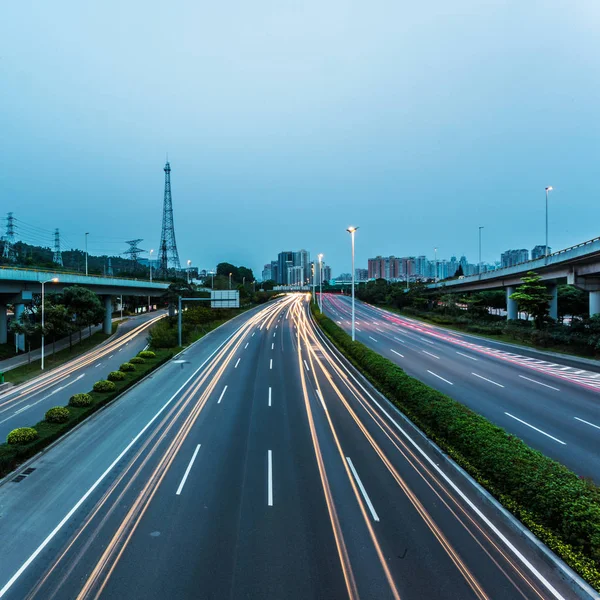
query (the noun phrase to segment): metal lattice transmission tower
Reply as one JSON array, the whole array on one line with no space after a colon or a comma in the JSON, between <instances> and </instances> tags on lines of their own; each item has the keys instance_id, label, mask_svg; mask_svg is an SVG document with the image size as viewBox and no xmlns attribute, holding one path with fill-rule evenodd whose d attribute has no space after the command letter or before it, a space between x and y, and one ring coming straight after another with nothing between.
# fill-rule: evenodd
<instances>
[{"instance_id":1,"label":"metal lattice transmission tower","mask_svg":"<svg viewBox=\"0 0 600 600\"><path fill-rule=\"evenodd\" d=\"M54 245L53 262L58 265L62 267L63 263L60 242L60 236L59 229L56 227L54 235Z\"/></svg>"},{"instance_id":2,"label":"metal lattice transmission tower","mask_svg":"<svg viewBox=\"0 0 600 600\"><path fill-rule=\"evenodd\" d=\"M139 254L143 253L146 251L138 247L138 244L144 239L136 239L134 240L126 241L127 244L129 244L130 248L122 254L129 255L133 263L133 270L136 270L138 266L138 260Z\"/></svg>"},{"instance_id":3,"label":"metal lattice transmission tower","mask_svg":"<svg viewBox=\"0 0 600 600\"><path fill-rule=\"evenodd\" d=\"M171 168L168 159L164 167L165 177L165 182L162 225L161 237L159 249L159 264L158 271L162 277L167 278L170 270L179 271L181 267L175 237L171 191L170 176Z\"/></svg>"},{"instance_id":4,"label":"metal lattice transmission tower","mask_svg":"<svg viewBox=\"0 0 600 600\"><path fill-rule=\"evenodd\" d=\"M12 212L8 212L7 217L6 231L5 235L3 239L4 243L2 257L9 260L14 262L16 258L14 250L15 230L15 225L14 223L15 219Z\"/></svg>"}]
</instances>

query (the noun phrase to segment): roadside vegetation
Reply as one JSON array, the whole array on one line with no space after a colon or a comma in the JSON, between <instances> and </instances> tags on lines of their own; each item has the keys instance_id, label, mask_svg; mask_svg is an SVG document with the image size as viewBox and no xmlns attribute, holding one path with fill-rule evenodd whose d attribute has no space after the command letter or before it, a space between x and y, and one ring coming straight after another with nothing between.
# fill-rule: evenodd
<instances>
[{"instance_id":1,"label":"roadside vegetation","mask_svg":"<svg viewBox=\"0 0 600 600\"><path fill-rule=\"evenodd\" d=\"M458 402L409 376L398 366L359 342L352 342L350 337L330 319L319 313L312 307L314 318L328 337L369 380L418 427L493 495L541 540L596 589L600 591L600 488L590 481L580 477L565 467L527 446L524 442Z\"/></svg>"},{"instance_id":2,"label":"roadside vegetation","mask_svg":"<svg viewBox=\"0 0 600 600\"><path fill-rule=\"evenodd\" d=\"M134 367L114 372L119 374L118 379L102 380L95 383L91 392L74 394L66 407L53 407L46 412L45 419L31 427L21 427L10 432L5 443L0 445L0 477L7 475L19 465L45 448L102 407L110 402L134 384L173 356L173 351L168 349L161 349L154 351L143 351L137 356L143 359L143 363L124 363Z\"/></svg>"},{"instance_id":3,"label":"roadside vegetation","mask_svg":"<svg viewBox=\"0 0 600 600\"><path fill-rule=\"evenodd\" d=\"M390 283L381 278L356 287L356 297L360 300L435 324L458 330L485 336L501 341L589 357L600 357L600 316L588 317L588 294L570 285L558 286L558 321L549 318L549 295L536 273L529 273L523 279L523 284L516 289L512 299L517 301L520 312L529 315L530 319L507 320L504 312L506 308L506 295L504 291L489 291L474 293L459 293L442 290L429 290L422 283L412 284L408 292L404 283Z\"/></svg>"}]
</instances>

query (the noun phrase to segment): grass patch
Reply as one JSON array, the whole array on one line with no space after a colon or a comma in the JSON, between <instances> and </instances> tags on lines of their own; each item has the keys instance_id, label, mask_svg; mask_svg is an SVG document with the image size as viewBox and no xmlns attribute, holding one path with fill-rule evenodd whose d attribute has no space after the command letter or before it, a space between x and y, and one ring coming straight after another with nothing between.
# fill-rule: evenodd
<instances>
[{"instance_id":1,"label":"grass patch","mask_svg":"<svg viewBox=\"0 0 600 600\"><path fill-rule=\"evenodd\" d=\"M108 335L101 332L97 332L79 342L77 335L74 335L74 343L71 349L67 348L45 357L45 371L55 368L91 350L106 340L114 334L117 328L118 323L112 323L112 333ZM4 377L5 382L12 382L15 386L41 374L41 359L33 360L29 363L15 368L5 372ZM20 356L26 357L26 353Z\"/></svg>"},{"instance_id":2,"label":"grass patch","mask_svg":"<svg viewBox=\"0 0 600 600\"><path fill-rule=\"evenodd\" d=\"M451 457L492 494L525 525L593 587L600 591L600 488L590 481L581 478L562 465L527 446L524 442L453 399L409 376L397 365L360 343L356 342L330 319L319 313L311 306L315 320L327 336L346 357L394 404Z\"/></svg>"},{"instance_id":3,"label":"grass patch","mask_svg":"<svg viewBox=\"0 0 600 600\"><path fill-rule=\"evenodd\" d=\"M38 433L38 438L30 443L10 445L6 443L0 444L0 477L7 475L25 461L39 452L98 410L114 399L152 371L170 359L173 355L173 351L169 349L161 349L156 351L156 358L147 358L144 364L137 365L135 371L127 373L124 380L115 382L115 390L105 393L92 391L88 393L93 400L89 406L82 407L68 406L69 418L65 423L50 423L44 420L33 426Z\"/></svg>"}]
</instances>

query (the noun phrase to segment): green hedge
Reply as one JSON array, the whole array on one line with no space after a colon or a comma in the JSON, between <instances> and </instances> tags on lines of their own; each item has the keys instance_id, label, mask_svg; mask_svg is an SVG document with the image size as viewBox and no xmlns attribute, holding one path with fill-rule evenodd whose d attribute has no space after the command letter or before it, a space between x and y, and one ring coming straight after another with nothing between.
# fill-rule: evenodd
<instances>
[{"instance_id":1,"label":"green hedge","mask_svg":"<svg viewBox=\"0 0 600 600\"><path fill-rule=\"evenodd\" d=\"M129 362L124 362L126 363L121 364L119 369L123 372L130 372L135 371L136 368L135 365Z\"/></svg>"},{"instance_id":2,"label":"green hedge","mask_svg":"<svg viewBox=\"0 0 600 600\"><path fill-rule=\"evenodd\" d=\"M124 372L120 371L111 371L108 376L108 380L112 382L122 381L126 379L126 375Z\"/></svg>"},{"instance_id":3,"label":"green hedge","mask_svg":"<svg viewBox=\"0 0 600 600\"><path fill-rule=\"evenodd\" d=\"M358 342L352 342L350 336L328 318L313 310L314 318L333 343L374 383L377 388L434 441L483 485L577 572L596 588L600 589L600 488L589 481L581 478L564 466L527 446L523 441L456 401L409 376L397 365Z\"/></svg>"},{"instance_id":4,"label":"green hedge","mask_svg":"<svg viewBox=\"0 0 600 600\"><path fill-rule=\"evenodd\" d=\"M13 445L22 444L28 443L34 440L38 437L38 433L35 428L27 427L23 427L12 430L8 435L7 438L7 444Z\"/></svg>"},{"instance_id":5,"label":"green hedge","mask_svg":"<svg viewBox=\"0 0 600 600\"><path fill-rule=\"evenodd\" d=\"M138 353L138 355L142 358L147 359L145 358L149 358L151 359L156 357L156 356L155 352L148 350L144 350Z\"/></svg>"},{"instance_id":6,"label":"green hedge","mask_svg":"<svg viewBox=\"0 0 600 600\"><path fill-rule=\"evenodd\" d=\"M59 406L51 408L45 413L45 420L50 423L64 423L68 421L70 416L69 409L65 407Z\"/></svg>"},{"instance_id":7,"label":"green hedge","mask_svg":"<svg viewBox=\"0 0 600 600\"><path fill-rule=\"evenodd\" d=\"M38 437L29 443L17 442L13 444L0 444L0 478L12 471L19 465L42 450L99 409L114 399L146 375L170 359L173 355L172 350L163 350L156 353L156 357L140 366L136 372L128 375L124 381L113 383L115 387L112 392L97 392L93 391L87 394L74 394L69 401L69 420L64 423L50 423L42 421L35 425ZM21 428L17 431L31 428Z\"/></svg>"},{"instance_id":8,"label":"green hedge","mask_svg":"<svg viewBox=\"0 0 600 600\"><path fill-rule=\"evenodd\" d=\"M95 382L93 386L93 391L98 392L104 393L111 392L115 390L115 383L111 381L105 380L100 380Z\"/></svg>"},{"instance_id":9,"label":"green hedge","mask_svg":"<svg viewBox=\"0 0 600 600\"><path fill-rule=\"evenodd\" d=\"M145 359L141 357L137 356L132 358L129 361L130 364L141 364L145 363Z\"/></svg>"}]
</instances>

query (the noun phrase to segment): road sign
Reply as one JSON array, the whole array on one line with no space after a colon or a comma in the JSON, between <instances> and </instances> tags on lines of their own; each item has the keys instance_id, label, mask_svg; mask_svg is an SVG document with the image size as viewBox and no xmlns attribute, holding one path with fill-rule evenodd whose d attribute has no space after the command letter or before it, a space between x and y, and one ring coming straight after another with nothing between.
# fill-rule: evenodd
<instances>
[{"instance_id":1,"label":"road sign","mask_svg":"<svg viewBox=\"0 0 600 600\"><path fill-rule=\"evenodd\" d=\"M211 293L211 308L239 308L240 304L239 297L239 290L213 290Z\"/></svg>"}]
</instances>

